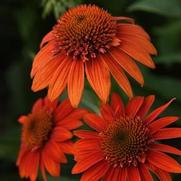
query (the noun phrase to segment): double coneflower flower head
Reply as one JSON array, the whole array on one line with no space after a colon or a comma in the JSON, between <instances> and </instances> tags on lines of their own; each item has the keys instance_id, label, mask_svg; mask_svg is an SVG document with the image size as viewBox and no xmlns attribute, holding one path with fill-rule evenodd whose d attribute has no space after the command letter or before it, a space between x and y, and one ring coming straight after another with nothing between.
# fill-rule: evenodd
<instances>
[{"instance_id":1,"label":"double coneflower flower head","mask_svg":"<svg viewBox=\"0 0 181 181\"><path fill-rule=\"evenodd\" d=\"M31 74L33 79L32 90L37 91L42 89L48 87L48 96L50 100L56 99L63 91L67 86L68 96L72 105L76 107L79 104L84 88L85 75L91 86L103 103L107 102L110 91L111 83L111 74L122 89L129 97L133 96L132 88L125 73L126 72L142 85L144 84L143 76L134 60L139 62L150 68L154 68L155 66L150 56L151 54L156 55L156 50L150 41L149 35L139 26L135 24L133 19L125 17L113 17L106 11L94 5L81 5L67 11L58 21L57 23L53 28L43 39L40 46L40 50L34 58Z\"/></svg>"}]
</instances>

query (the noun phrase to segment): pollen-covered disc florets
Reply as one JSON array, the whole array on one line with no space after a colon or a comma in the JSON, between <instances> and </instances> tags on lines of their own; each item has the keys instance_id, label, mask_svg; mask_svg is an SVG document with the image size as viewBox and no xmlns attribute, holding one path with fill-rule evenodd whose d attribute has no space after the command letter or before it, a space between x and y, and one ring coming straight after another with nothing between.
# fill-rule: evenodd
<instances>
[{"instance_id":1,"label":"pollen-covered disc florets","mask_svg":"<svg viewBox=\"0 0 181 181\"><path fill-rule=\"evenodd\" d=\"M108 126L106 130L100 133L101 139L101 148L103 151L108 162L115 167L119 166L122 167L134 165L135 167L137 164L137 162L144 162L145 160L145 153L148 149L148 146L150 142L149 137L149 132L148 128L144 125L142 121L139 117L134 118L125 117L121 117L121 118L112 123Z\"/></svg>"},{"instance_id":2,"label":"pollen-covered disc florets","mask_svg":"<svg viewBox=\"0 0 181 181\"><path fill-rule=\"evenodd\" d=\"M44 109L41 110L35 113L29 115L27 121L24 123L23 128L22 138L24 143L31 149L38 148L44 145L44 144L49 138L49 136L53 127L53 118L51 114Z\"/></svg>"},{"instance_id":3,"label":"pollen-covered disc florets","mask_svg":"<svg viewBox=\"0 0 181 181\"><path fill-rule=\"evenodd\" d=\"M116 46L119 42L116 43L114 37L116 33L116 29L117 27L116 22L110 14L104 10L94 5L81 5L72 9L67 12L58 20L58 24L54 27L53 31L57 44L57 50L65 50L66 54L71 54L75 58L82 59L84 62L90 58L95 58L98 52L104 53L111 45Z\"/></svg>"}]
</instances>

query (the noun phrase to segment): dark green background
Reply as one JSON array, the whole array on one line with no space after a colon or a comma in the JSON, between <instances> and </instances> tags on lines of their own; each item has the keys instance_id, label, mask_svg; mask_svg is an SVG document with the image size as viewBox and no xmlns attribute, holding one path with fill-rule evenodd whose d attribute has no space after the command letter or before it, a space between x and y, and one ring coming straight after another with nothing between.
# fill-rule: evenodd
<instances>
[{"instance_id":1,"label":"dark green background","mask_svg":"<svg viewBox=\"0 0 181 181\"><path fill-rule=\"evenodd\" d=\"M154 71L140 65L145 77L145 85L142 89L135 81L131 80L135 95L143 95L156 94L157 100L153 108L167 101L173 97L177 98L167 111L162 115L181 115L181 0L100 0L81 0L72 1L68 0L1 0L0 5L0 96L0 181L12 181L21 180L18 176L18 171L15 164L19 147L21 127L17 121L19 115L28 113L31 109L32 104L38 97L46 95L46 90L37 93L33 93L30 88L31 82L29 75L33 58L38 49L40 41L44 35L48 32L55 23L57 18L69 7L73 6L79 3L94 3L108 10L112 15L119 16L129 16L135 18L136 22L142 26L151 36L152 40L159 52L158 56L154 57L157 67ZM98 111L99 102L96 96L92 92L90 87L86 83L86 88L81 105L88 107L94 111ZM70 170L73 164L73 160L70 156L70 161L68 165L63 166L62 177L58 179L48 178L49 181L61 180L64 181L71 181L78 180L78 177L70 175ZM123 95L124 99L127 99L115 82L113 82L112 91L116 91ZM170 144L181 148L180 139L167 141ZM175 174L173 181L181 180L181 176ZM174 125L181 126L181 120Z\"/></svg>"}]
</instances>

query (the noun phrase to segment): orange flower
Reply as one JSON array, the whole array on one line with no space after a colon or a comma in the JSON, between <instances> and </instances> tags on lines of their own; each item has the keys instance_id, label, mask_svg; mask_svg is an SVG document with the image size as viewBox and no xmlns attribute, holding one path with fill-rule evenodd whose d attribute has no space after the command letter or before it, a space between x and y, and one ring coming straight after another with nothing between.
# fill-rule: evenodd
<instances>
[{"instance_id":1,"label":"orange flower","mask_svg":"<svg viewBox=\"0 0 181 181\"><path fill-rule=\"evenodd\" d=\"M72 136L71 130L76 128L81 125L80 119L85 112L85 110L81 109L74 109L68 100L63 101L58 107L57 101L51 102L46 99L39 99L34 105L31 113L26 116L20 116L19 121L22 125L22 129L21 146L19 154L17 161L17 165L19 168L20 177L24 178L28 178L29 177L31 181L35 181L37 177L39 166L45 181L47 181L45 171L49 172L50 175L55 176L60 176L60 163L66 163L67 161L65 153L70 154L74 153L73 152L72 142L70 140Z\"/></svg>"},{"instance_id":2,"label":"orange flower","mask_svg":"<svg viewBox=\"0 0 181 181\"><path fill-rule=\"evenodd\" d=\"M155 99L153 95L146 97L137 96L131 99L126 106L124 106L122 100L117 94L113 94L110 106L107 104L101 106L101 117L95 114L89 113L85 115L84 120L95 131L81 130L74 131L75 133L80 139L75 144L75 159L77 162L72 171L74 174L83 172L81 179L81 181L85 181L92 180L96 181L100 180L107 181L142 181L140 180L149 181L153 181L150 171L156 174L161 181L171 180L170 172L177 173L181 173L181 165L164 152L179 155L181 155L181 151L171 146L160 143L160 140L162 140L181 137L181 128L164 128L168 125L176 121L179 118L174 116L169 116L158 118L159 115L169 106L173 99L167 103L156 109L152 112L148 114L148 112Z\"/></svg>"},{"instance_id":3,"label":"orange flower","mask_svg":"<svg viewBox=\"0 0 181 181\"><path fill-rule=\"evenodd\" d=\"M32 67L31 76L33 78L32 89L34 92L42 89L48 86L48 96L52 101L61 94L67 85L69 98L72 105L76 106L79 104L84 87L84 71L90 84L103 103L106 103L109 95L111 83L110 78L110 74L111 74L125 93L130 97L132 97L132 90L128 79L124 72L125 71L143 86L144 82L143 77L138 67L134 61L135 60L151 68L155 67L154 63L149 55L156 54L156 50L150 41L149 35L139 26L134 24L133 19L125 17L113 17L106 11L94 5L81 5L71 9L61 17L53 28L43 39L40 46L40 50L34 59Z\"/></svg>"}]
</instances>

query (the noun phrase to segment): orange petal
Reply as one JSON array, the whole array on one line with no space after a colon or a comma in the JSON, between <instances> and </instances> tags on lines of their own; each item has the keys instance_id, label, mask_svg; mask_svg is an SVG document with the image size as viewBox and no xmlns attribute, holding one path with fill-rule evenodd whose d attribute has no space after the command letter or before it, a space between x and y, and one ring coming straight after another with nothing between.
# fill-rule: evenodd
<instances>
[{"instance_id":1,"label":"orange petal","mask_svg":"<svg viewBox=\"0 0 181 181\"><path fill-rule=\"evenodd\" d=\"M124 73L117 62L116 62L109 56L105 55L103 58L104 61L107 65L112 75L115 79L119 85L128 96L131 97L133 96L132 89L130 84L129 81Z\"/></svg>"},{"instance_id":2,"label":"orange petal","mask_svg":"<svg viewBox=\"0 0 181 181\"><path fill-rule=\"evenodd\" d=\"M38 111L42 108L43 104L43 99L39 98L34 104L32 108L32 112L34 112Z\"/></svg>"},{"instance_id":3,"label":"orange petal","mask_svg":"<svg viewBox=\"0 0 181 181\"><path fill-rule=\"evenodd\" d=\"M147 116L145 120L148 125L150 123L155 119L169 106L175 99L175 98L171 99L170 101L163 105L159 107L152 112Z\"/></svg>"},{"instance_id":4,"label":"orange petal","mask_svg":"<svg viewBox=\"0 0 181 181\"><path fill-rule=\"evenodd\" d=\"M102 104L100 108L100 111L103 118L107 123L110 123L115 120L114 119L113 111L110 105L106 104Z\"/></svg>"},{"instance_id":5,"label":"orange petal","mask_svg":"<svg viewBox=\"0 0 181 181\"><path fill-rule=\"evenodd\" d=\"M149 67L150 68L155 68L155 65L153 61L148 53L144 51L145 50L139 47L140 46L135 46L132 44L126 42L122 42L124 43L120 44L119 48L127 54L136 60L144 65Z\"/></svg>"},{"instance_id":6,"label":"orange petal","mask_svg":"<svg viewBox=\"0 0 181 181\"><path fill-rule=\"evenodd\" d=\"M152 136L154 140L158 140L169 139L177 138L181 138L181 128L164 128L162 129L156 133Z\"/></svg>"},{"instance_id":7,"label":"orange petal","mask_svg":"<svg viewBox=\"0 0 181 181\"><path fill-rule=\"evenodd\" d=\"M82 122L80 120L76 119L72 119L74 118L70 119L65 119L59 122L58 125L59 126L65 128L69 130L75 129L81 126L82 126Z\"/></svg>"},{"instance_id":8,"label":"orange petal","mask_svg":"<svg viewBox=\"0 0 181 181\"><path fill-rule=\"evenodd\" d=\"M174 147L168 145L162 144L155 144L151 146L151 150L152 149L160 151L174 154L179 155L181 155L181 150L178 149Z\"/></svg>"},{"instance_id":9,"label":"orange petal","mask_svg":"<svg viewBox=\"0 0 181 181\"><path fill-rule=\"evenodd\" d=\"M63 152L69 154L73 154L74 153L73 144L72 142L68 140L69 141L63 142L60 144L59 145L59 146L62 151Z\"/></svg>"},{"instance_id":10,"label":"orange petal","mask_svg":"<svg viewBox=\"0 0 181 181\"><path fill-rule=\"evenodd\" d=\"M68 79L68 76L72 62L73 61L68 58L64 59L54 73L50 83L49 85L48 94L49 99L52 101L54 100L61 94L65 87Z\"/></svg>"},{"instance_id":11,"label":"orange petal","mask_svg":"<svg viewBox=\"0 0 181 181\"><path fill-rule=\"evenodd\" d=\"M164 117L156 120L149 125L149 128L152 134L158 131L162 128L163 128L172 123L178 120L179 118L180 117L172 116L166 116L168 117Z\"/></svg>"},{"instance_id":12,"label":"orange petal","mask_svg":"<svg viewBox=\"0 0 181 181\"><path fill-rule=\"evenodd\" d=\"M104 62L98 57L95 59L91 60L87 62L86 63L86 75L89 82L92 87L103 103L105 103L107 102L110 91L111 82L110 81L110 74L108 70L104 64Z\"/></svg>"},{"instance_id":13,"label":"orange petal","mask_svg":"<svg viewBox=\"0 0 181 181\"><path fill-rule=\"evenodd\" d=\"M74 109L71 104L69 100L67 99L65 100L59 105L55 111L56 119L58 121L62 120L68 116L71 112L73 112Z\"/></svg>"},{"instance_id":14,"label":"orange petal","mask_svg":"<svg viewBox=\"0 0 181 181\"><path fill-rule=\"evenodd\" d=\"M56 69L58 68L56 67L60 64L61 58L59 57L57 58L52 60L47 63L46 66L45 66L35 74L32 85L32 87L31 87L33 91L37 91L42 89L48 86Z\"/></svg>"},{"instance_id":15,"label":"orange petal","mask_svg":"<svg viewBox=\"0 0 181 181\"><path fill-rule=\"evenodd\" d=\"M148 32L147 34L145 30L144 32L144 30L141 26L133 24L128 24L120 23L119 25L119 29L118 33L132 35L136 35L134 36L138 35L145 38L149 40L150 38L148 34Z\"/></svg>"},{"instance_id":16,"label":"orange petal","mask_svg":"<svg viewBox=\"0 0 181 181\"><path fill-rule=\"evenodd\" d=\"M77 107L80 101L84 87L84 64L82 60L74 60L71 66L70 71L68 78L68 95L71 103L73 107Z\"/></svg>"},{"instance_id":17,"label":"orange petal","mask_svg":"<svg viewBox=\"0 0 181 181\"><path fill-rule=\"evenodd\" d=\"M82 160L77 162L74 167L73 166L72 173L75 174L80 173L86 170L97 163L104 159L104 158L103 154L99 152L100 153L95 154L95 153L88 155L87 158L86 158Z\"/></svg>"},{"instance_id":18,"label":"orange petal","mask_svg":"<svg viewBox=\"0 0 181 181\"><path fill-rule=\"evenodd\" d=\"M155 171L154 169L154 172L158 177L161 181L172 181L172 179L171 175L167 172L164 171L160 169L156 169Z\"/></svg>"},{"instance_id":19,"label":"orange petal","mask_svg":"<svg viewBox=\"0 0 181 181\"><path fill-rule=\"evenodd\" d=\"M54 161L58 163L60 162L65 163L67 162L67 160L63 152L60 150L59 143L57 143L53 140L52 140L48 142L45 146L43 150L44 154L45 154L49 157Z\"/></svg>"},{"instance_id":20,"label":"orange petal","mask_svg":"<svg viewBox=\"0 0 181 181\"><path fill-rule=\"evenodd\" d=\"M52 160L51 157L50 157L45 154L44 153L43 151L42 160L43 158L43 163L45 167L52 177L53 176L58 177L60 174L60 164L59 163Z\"/></svg>"},{"instance_id":21,"label":"orange petal","mask_svg":"<svg viewBox=\"0 0 181 181\"><path fill-rule=\"evenodd\" d=\"M155 151L151 151L148 156L147 158L149 162L150 163L163 170L167 172L180 173L181 173L181 165L175 160L169 156L161 152Z\"/></svg>"},{"instance_id":22,"label":"orange petal","mask_svg":"<svg viewBox=\"0 0 181 181\"><path fill-rule=\"evenodd\" d=\"M62 142L67 140L71 138L72 138L72 136L71 132L64 128L59 126L57 126L53 131L52 135L51 135L53 139L54 139L58 142Z\"/></svg>"},{"instance_id":23,"label":"orange petal","mask_svg":"<svg viewBox=\"0 0 181 181\"><path fill-rule=\"evenodd\" d=\"M80 138L92 139L91 138L93 139L96 138L96 139L99 138L98 133L94 131L82 130L76 130L75 132L74 130L74 135Z\"/></svg>"},{"instance_id":24,"label":"orange petal","mask_svg":"<svg viewBox=\"0 0 181 181\"><path fill-rule=\"evenodd\" d=\"M52 31L51 31L45 35L42 40L40 44L40 48L41 48L48 42L54 39L54 37Z\"/></svg>"},{"instance_id":25,"label":"orange petal","mask_svg":"<svg viewBox=\"0 0 181 181\"><path fill-rule=\"evenodd\" d=\"M157 51L153 45L150 41L144 38L133 35L132 36L130 35L123 34L119 36L119 39L123 41L123 42L126 41L130 43L134 43L133 42L138 45L146 51L151 54L156 55L157 53Z\"/></svg>"},{"instance_id":26,"label":"orange petal","mask_svg":"<svg viewBox=\"0 0 181 181\"><path fill-rule=\"evenodd\" d=\"M154 103L155 97L154 95L150 95L150 96L145 97L144 102L138 112L137 115L138 116L142 118L145 117L145 116L148 112L150 109L153 103Z\"/></svg>"},{"instance_id":27,"label":"orange petal","mask_svg":"<svg viewBox=\"0 0 181 181\"><path fill-rule=\"evenodd\" d=\"M147 181L154 181L152 176L151 175L149 171L145 165L146 164L140 164L139 169L140 175L142 180Z\"/></svg>"},{"instance_id":28,"label":"orange petal","mask_svg":"<svg viewBox=\"0 0 181 181\"><path fill-rule=\"evenodd\" d=\"M127 168L128 176L127 174L128 181L134 181L132 180L141 181L141 179L138 168L136 167L129 167Z\"/></svg>"},{"instance_id":29,"label":"orange petal","mask_svg":"<svg viewBox=\"0 0 181 181\"><path fill-rule=\"evenodd\" d=\"M27 116L23 116L25 115L21 116L18 118L18 122L22 124L25 124L23 123L27 120Z\"/></svg>"},{"instance_id":30,"label":"orange petal","mask_svg":"<svg viewBox=\"0 0 181 181\"><path fill-rule=\"evenodd\" d=\"M41 49L36 55L33 61L31 73L31 77L32 77L40 70L46 65L53 59L56 58L56 57L53 52L54 48L55 48L55 44L53 43L49 43Z\"/></svg>"},{"instance_id":31,"label":"orange petal","mask_svg":"<svg viewBox=\"0 0 181 181\"><path fill-rule=\"evenodd\" d=\"M113 92L111 99L111 105L112 109L114 112L114 114L121 115L123 115L125 113L124 104L121 98L118 94L114 93Z\"/></svg>"},{"instance_id":32,"label":"orange petal","mask_svg":"<svg viewBox=\"0 0 181 181\"><path fill-rule=\"evenodd\" d=\"M95 114L89 113L84 116L84 121L92 128L99 132L101 132L106 126L106 122L100 117Z\"/></svg>"},{"instance_id":33,"label":"orange petal","mask_svg":"<svg viewBox=\"0 0 181 181\"><path fill-rule=\"evenodd\" d=\"M144 81L143 76L140 70L136 64L132 59L131 57L130 57L122 51L118 51L120 50L115 48L110 51L110 54L115 61L117 61L122 68L139 83L140 83L142 87L144 83Z\"/></svg>"},{"instance_id":34,"label":"orange petal","mask_svg":"<svg viewBox=\"0 0 181 181\"><path fill-rule=\"evenodd\" d=\"M138 96L134 97L128 102L128 103L126 107L126 114L129 116L134 118L139 110L144 101L144 97Z\"/></svg>"},{"instance_id":35,"label":"orange petal","mask_svg":"<svg viewBox=\"0 0 181 181\"><path fill-rule=\"evenodd\" d=\"M100 162L93 166L83 173L82 177L81 177L80 181L87 181L92 179L93 177L95 181L96 180L100 180L105 174L108 170L109 168L109 164L105 161L104 160Z\"/></svg>"}]
</instances>

